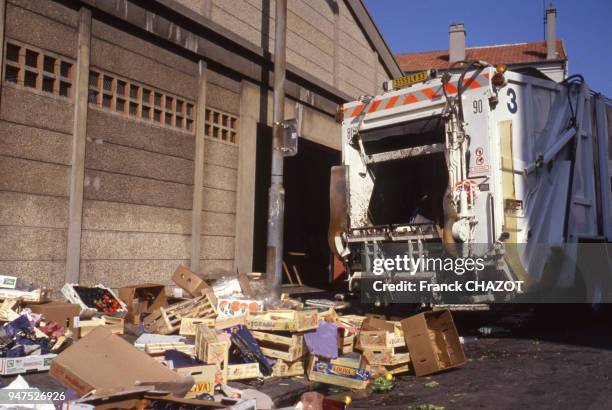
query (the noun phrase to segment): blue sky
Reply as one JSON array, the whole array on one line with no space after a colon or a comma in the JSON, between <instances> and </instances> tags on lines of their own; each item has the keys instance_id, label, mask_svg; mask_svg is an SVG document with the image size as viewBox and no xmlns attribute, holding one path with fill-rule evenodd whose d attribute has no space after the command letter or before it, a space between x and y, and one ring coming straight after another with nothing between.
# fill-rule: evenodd
<instances>
[{"instance_id":1,"label":"blue sky","mask_svg":"<svg viewBox=\"0 0 612 410\"><path fill-rule=\"evenodd\" d=\"M448 24L462 22L466 25L468 47L544 40L544 2L540 0L514 0L497 2L470 0L438 0L434 2L425 0L365 0L368 9L394 53L448 49ZM569 58L569 74L582 74L593 89L602 92L612 99L612 0L558 0L553 2L557 9L557 37L563 39Z\"/></svg>"}]
</instances>

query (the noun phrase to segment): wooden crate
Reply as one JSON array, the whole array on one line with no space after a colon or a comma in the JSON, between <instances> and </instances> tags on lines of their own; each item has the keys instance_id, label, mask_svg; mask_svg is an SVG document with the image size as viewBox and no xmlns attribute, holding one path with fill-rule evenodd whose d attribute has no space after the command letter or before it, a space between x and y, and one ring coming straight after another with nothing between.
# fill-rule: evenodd
<instances>
[{"instance_id":1,"label":"wooden crate","mask_svg":"<svg viewBox=\"0 0 612 410\"><path fill-rule=\"evenodd\" d=\"M79 321L79 325L78 328L80 333L80 337L84 337L94 329L98 327L103 326L109 329L112 333L122 335L124 334L124 319L116 317L102 316L101 318L94 320L87 320Z\"/></svg>"},{"instance_id":2,"label":"wooden crate","mask_svg":"<svg viewBox=\"0 0 612 410\"><path fill-rule=\"evenodd\" d=\"M247 327L251 330L278 331L284 331L299 332L316 329L318 326L318 312L315 310L306 310L300 311L283 309L261 312L253 312L248 314L247 319Z\"/></svg>"},{"instance_id":3,"label":"wooden crate","mask_svg":"<svg viewBox=\"0 0 612 410\"><path fill-rule=\"evenodd\" d=\"M307 372L309 380L328 384L337 385L352 389L365 389L369 382L369 377L370 373L369 366L363 364L358 356L349 358L341 357L331 360L321 359L316 356L312 355L308 359Z\"/></svg>"},{"instance_id":4,"label":"wooden crate","mask_svg":"<svg viewBox=\"0 0 612 410\"><path fill-rule=\"evenodd\" d=\"M259 366L259 363L246 363L242 364L232 364L228 365L227 370L227 381L250 379L262 377Z\"/></svg>"},{"instance_id":5,"label":"wooden crate","mask_svg":"<svg viewBox=\"0 0 612 410\"><path fill-rule=\"evenodd\" d=\"M219 339L215 329L211 329L205 324L201 324L196 326L195 345L195 356L209 364L215 365L217 369L217 384L226 384L228 379L229 349L231 345L231 341L227 339L223 340Z\"/></svg>"},{"instance_id":6,"label":"wooden crate","mask_svg":"<svg viewBox=\"0 0 612 410\"><path fill-rule=\"evenodd\" d=\"M291 377L304 375L305 371L304 364L304 360L299 360L292 362L286 362L280 359L273 365L273 371L272 375L275 377Z\"/></svg>"},{"instance_id":7,"label":"wooden crate","mask_svg":"<svg viewBox=\"0 0 612 410\"><path fill-rule=\"evenodd\" d=\"M221 318L217 317L216 319L208 318L182 318L180 327L179 334L185 336L194 336L196 327L199 324L205 324L209 327L214 329L221 330L239 325L246 325L246 316L241 316L239 317Z\"/></svg>"},{"instance_id":8,"label":"wooden crate","mask_svg":"<svg viewBox=\"0 0 612 410\"><path fill-rule=\"evenodd\" d=\"M338 328L338 347L340 351L340 354L346 354L350 353L354 351L354 344L356 337L355 333L351 333L348 329Z\"/></svg>"},{"instance_id":9,"label":"wooden crate","mask_svg":"<svg viewBox=\"0 0 612 410\"><path fill-rule=\"evenodd\" d=\"M399 374L406 373L411 371L411 367L410 363L404 363L396 365L390 366L376 365L370 366L372 373L372 379L377 377L386 375L388 373L394 374Z\"/></svg>"},{"instance_id":10,"label":"wooden crate","mask_svg":"<svg viewBox=\"0 0 612 410\"><path fill-rule=\"evenodd\" d=\"M198 318L182 317L179 330L179 334L183 336L195 336L196 329L197 325L204 324L210 327L214 326L215 319L211 318Z\"/></svg>"},{"instance_id":11,"label":"wooden crate","mask_svg":"<svg viewBox=\"0 0 612 410\"><path fill-rule=\"evenodd\" d=\"M175 350L191 355L195 355L195 346L182 343L150 343L145 346L145 352L150 355L160 355L164 354L167 350Z\"/></svg>"},{"instance_id":12,"label":"wooden crate","mask_svg":"<svg viewBox=\"0 0 612 410\"><path fill-rule=\"evenodd\" d=\"M5 299L0 306L0 321L11 321L16 319L20 316L18 312L21 302L21 298L13 298L9 299Z\"/></svg>"},{"instance_id":13,"label":"wooden crate","mask_svg":"<svg viewBox=\"0 0 612 410\"><path fill-rule=\"evenodd\" d=\"M196 318L214 318L216 315L212 302L207 294L175 304L165 308L161 307L144 319L143 324L146 331L150 333L169 334L176 332L180 329L181 321L183 317Z\"/></svg>"},{"instance_id":14,"label":"wooden crate","mask_svg":"<svg viewBox=\"0 0 612 410\"><path fill-rule=\"evenodd\" d=\"M195 383L190 390L185 396L185 398L193 398L202 393L214 394L214 388L217 383L217 374L218 370L215 365L204 365L200 366L196 366L173 369L182 376L190 376L194 378Z\"/></svg>"},{"instance_id":15,"label":"wooden crate","mask_svg":"<svg viewBox=\"0 0 612 410\"><path fill-rule=\"evenodd\" d=\"M338 317L338 321L339 321L347 326L355 329L359 329L366 318L365 316L355 315L343 315Z\"/></svg>"},{"instance_id":16,"label":"wooden crate","mask_svg":"<svg viewBox=\"0 0 612 410\"><path fill-rule=\"evenodd\" d=\"M368 364L373 365L394 366L411 362L410 361L410 355L406 347L400 347L396 348L390 347L392 348L383 348L373 349L363 348L363 355L368 363Z\"/></svg>"},{"instance_id":17,"label":"wooden crate","mask_svg":"<svg viewBox=\"0 0 612 410\"><path fill-rule=\"evenodd\" d=\"M361 349L371 349L386 348L401 347L405 346L404 336L400 326L395 322L393 322L395 326L394 328L394 332L389 332L384 330L362 331L359 332L357 346Z\"/></svg>"},{"instance_id":18,"label":"wooden crate","mask_svg":"<svg viewBox=\"0 0 612 410\"><path fill-rule=\"evenodd\" d=\"M302 357L306 354L307 350L305 344L303 334L292 334L289 336L285 336L273 333L257 331L251 331L253 337L257 340L261 350L264 355L270 357L280 359L289 362L293 362Z\"/></svg>"},{"instance_id":19,"label":"wooden crate","mask_svg":"<svg viewBox=\"0 0 612 410\"><path fill-rule=\"evenodd\" d=\"M196 327L195 342L195 348L196 356L201 360L209 364L217 364L226 363L231 342L227 340L221 340L217 335L216 330L209 328L206 324L201 324Z\"/></svg>"},{"instance_id":20,"label":"wooden crate","mask_svg":"<svg viewBox=\"0 0 612 410\"><path fill-rule=\"evenodd\" d=\"M33 303L43 303L51 300L51 289L41 288L30 291L24 291L16 289L0 288L0 300L12 299L19 298L24 302Z\"/></svg>"}]
</instances>

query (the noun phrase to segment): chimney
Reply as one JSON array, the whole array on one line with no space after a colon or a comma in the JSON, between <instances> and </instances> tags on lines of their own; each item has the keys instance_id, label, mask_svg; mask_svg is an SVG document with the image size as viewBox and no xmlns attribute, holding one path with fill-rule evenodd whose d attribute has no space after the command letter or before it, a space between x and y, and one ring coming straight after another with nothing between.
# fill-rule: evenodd
<instances>
[{"instance_id":1,"label":"chimney","mask_svg":"<svg viewBox=\"0 0 612 410\"><path fill-rule=\"evenodd\" d=\"M552 60L558 58L556 47L556 9L551 3L546 10L546 35L547 57L548 60Z\"/></svg>"},{"instance_id":2,"label":"chimney","mask_svg":"<svg viewBox=\"0 0 612 410\"><path fill-rule=\"evenodd\" d=\"M451 24L449 28L449 61L451 64L457 61L466 60L465 42L466 32L463 23L459 23L457 24Z\"/></svg>"}]
</instances>

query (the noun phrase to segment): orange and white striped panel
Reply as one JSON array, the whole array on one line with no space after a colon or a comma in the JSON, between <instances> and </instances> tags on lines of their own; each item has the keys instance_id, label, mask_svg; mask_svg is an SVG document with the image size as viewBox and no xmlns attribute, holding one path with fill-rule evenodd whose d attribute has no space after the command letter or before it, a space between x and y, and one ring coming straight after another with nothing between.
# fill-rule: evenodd
<instances>
[{"instance_id":1,"label":"orange and white striped panel","mask_svg":"<svg viewBox=\"0 0 612 410\"><path fill-rule=\"evenodd\" d=\"M374 99L369 104L361 103L355 104L350 102L348 106L344 106L343 109L346 118L356 117L363 114L370 114L398 107L428 100L435 100L443 97L442 85L438 80L438 85L419 88L413 87L406 89L404 93L388 97L382 96ZM489 83L489 73L483 73L474 78L472 77L464 78L463 83L467 90L472 90L487 86ZM458 91L457 86L448 82L445 86L447 95L456 94Z\"/></svg>"}]
</instances>

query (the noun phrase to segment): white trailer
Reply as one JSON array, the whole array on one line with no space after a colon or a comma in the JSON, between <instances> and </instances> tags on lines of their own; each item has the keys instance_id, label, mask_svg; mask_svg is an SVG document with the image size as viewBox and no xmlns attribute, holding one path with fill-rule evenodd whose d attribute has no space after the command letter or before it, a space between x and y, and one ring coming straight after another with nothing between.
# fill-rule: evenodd
<instances>
[{"instance_id":1,"label":"white trailer","mask_svg":"<svg viewBox=\"0 0 612 410\"><path fill-rule=\"evenodd\" d=\"M577 265L563 261L580 259L580 243L596 244L604 271L580 280L593 301L612 298L609 245L612 235L612 102L603 95L592 92L579 75L559 83L538 76L505 71L505 67L492 67L483 62L470 62L461 73L434 75L425 72L395 81L396 89L371 97L363 97L342 107L342 165L332 169L329 243L333 252L344 261L351 291L371 268L371 259L380 254L383 244L395 243L404 246L408 255L420 257L436 244L454 247L459 256L483 256L491 270L507 279L525 281L525 292L550 288L574 288L577 282ZM485 292L471 302L492 300L492 295ZM440 272L423 272L435 278ZM399 272L384 272L389 277Z\"/></svg>"}]
</instances>

